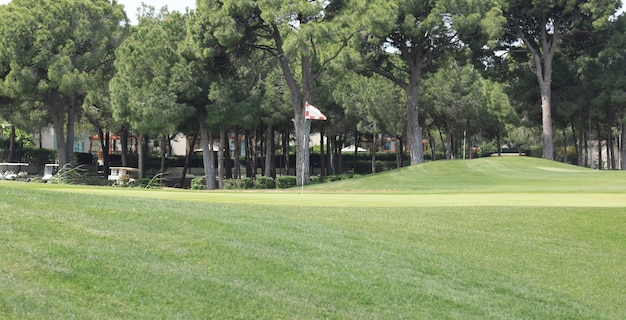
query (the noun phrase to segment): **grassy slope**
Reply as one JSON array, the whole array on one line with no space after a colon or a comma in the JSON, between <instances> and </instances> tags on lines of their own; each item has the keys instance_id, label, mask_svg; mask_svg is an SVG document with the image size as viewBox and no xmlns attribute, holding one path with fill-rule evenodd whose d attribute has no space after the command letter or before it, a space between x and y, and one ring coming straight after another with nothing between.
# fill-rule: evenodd
<instances>
[{"instance_id":1,"label":"grassy slope","mask_svg":"<svg viewBox=\"0 0 626 320\"><path fill-rule=\"evenodd\" d=\"M413 207L374 206L354 208L351 199L334 198L333 207L302 206L292 201L290 205L222 204L211 201L214 193L150 191L54 186L47 191L34 184L0 183L0 318L18 319L63 318L162 318L269 319L352 318L385 319L447 318L620 319L626 312L626 220L624 207L605 208L531 207ZM545 190L543 184L562 186L560 191L594 199L595 184L603 193L619 191L620 184L598 178L605 173L562 166L538 160L488 160L436 163L409 168L389 185L404 186L403 195L412 195L410 170L423 170L438 177L419 175L421 181L452 198L463 192L484 192L497 200L501 186L482 185L478 190L471 181L491 181L485 175L509 177L511 171L520 170L501 184L514 188L521 177L530 190ZM229 202L251 202L276 195L298 199L336 195L256 192L252 193L216 193L230 196ZM365 186L350 189L372 190L379 185L386 190L384 174L359 179ZM579 183L590 187L586 194L578 184L560 185L571 173ZM545 170L557 183L546 177L530 177ZM122 193L143 196L139 198L111 197ZM343 191L347 182L327 185ZM611 180L624 179L622 173L612 172ZM383 192L381 200L395 195ZM163 197L171 200L155 200L150 197ZM50 192L64 190L74 193Z\"/></svg>"},{"instance_id":2,"label":"grassy slope","mask_svg":"<svg viewBox=\"0 0 626 320\"><path fill-rule=\"evenodd\" d=\"M417 191L421 193L472 192L587 192L595 193L602 192L626 192L626 171L598 171L536 158L524 157L492 157L463 161L443 161L429 162L424 164L338 182L328 185L320 185L312 186L310 190L324 190L328 191L341 190L349 191L368 190Z\"/></svg>"}]
</instances>

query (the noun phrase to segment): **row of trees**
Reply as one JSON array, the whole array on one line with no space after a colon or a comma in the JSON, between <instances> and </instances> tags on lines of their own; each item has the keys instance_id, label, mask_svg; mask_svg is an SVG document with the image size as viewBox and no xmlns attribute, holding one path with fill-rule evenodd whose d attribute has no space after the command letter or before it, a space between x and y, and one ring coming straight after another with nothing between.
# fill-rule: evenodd
<instances>
[{"instance_id":1,"label":"row of trees","mask_svg":"<svg viewBox=\"0 0 626 320\"><path fill-rule=\"evenodd\" d=\"M309 138L312 123L304 118L304 105L307 101L321 107L330 120L318 127L328 139L329 167L334 165L333 157L343 137L365 135L380 139L382 134L407 147L411 165L424 162L424 137L434 146L440 145L445 158L458 158L462 137L471 136L495 140L499 146L506 138L520 144L524 126L541 128L542 157L554 160L554 124L563 132L563 150L573 139L579 164L584 164L583 146L592 136L612 143L615 129L624 121L624 17L614 17L620 0L499 1L319 0L300 1L198 0L195 11L180 13L144 6L136 26L130 26L123 7L113 0L14 0L0 9L0 113L7 121L28 129L53 124L60 165L70 161L76 120L87 120L102 138L106 173L109 134L115 133L127 138L130 131L139 135L139 164L142 175L148 137L167 137L176 131L199 137L205 151L215 142L221 144L216 162L213 152L203 152L207 189L218 188L216 177L229 175L223 160L228 155L228 133L263 136L266 175L271 175L276 131L283 134L283 154L287 153L290 135L296 143L296 173L298 185L309 181Z\"/></svg>"}]
</instances>

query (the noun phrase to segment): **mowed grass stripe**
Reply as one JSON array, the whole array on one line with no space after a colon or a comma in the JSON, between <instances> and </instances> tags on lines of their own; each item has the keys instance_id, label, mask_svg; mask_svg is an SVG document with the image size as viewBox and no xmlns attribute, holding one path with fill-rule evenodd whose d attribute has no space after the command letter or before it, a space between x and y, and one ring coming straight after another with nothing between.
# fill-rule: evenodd
<instances>
[{"instance_id":1,"label":"mowed grass stripe","mask_svg":"<svg viewBox=\"0 0 626 320\"><path fill-rule=\"evenodd\" d=\"M625 213L621 208L462 207L390 208L315 207L226 204L103 196L23 190L1 187L0 191L6 212L1 215L0 242L0 280L5 284L0 291L0 317L9 319L60 318L253 318L258 319L355 318L384 319L447 318L620 319L626 310L623 298L626 294Z\"/></svg>"},{"instance_id":2,"label":"mowed grass stripe","mask_svg":"<svg viewBox=\"0 0 626 320\"><path fill-rule=\"evenodd\" d=\"M626 194L618 193L465 193L427 194L405 193L400 194L367 192L355 193L327 193L307 192L303 194L295 192L196 192L184 192L165 190L150 190L99 188L81 187L70 188L46 188L46 190L83 194L162 199L181 201L193 201L213 203L235 203L292 206L335 207L425 207L476 206L565 207L626 207Z\"/></svg>"}]
</instances>

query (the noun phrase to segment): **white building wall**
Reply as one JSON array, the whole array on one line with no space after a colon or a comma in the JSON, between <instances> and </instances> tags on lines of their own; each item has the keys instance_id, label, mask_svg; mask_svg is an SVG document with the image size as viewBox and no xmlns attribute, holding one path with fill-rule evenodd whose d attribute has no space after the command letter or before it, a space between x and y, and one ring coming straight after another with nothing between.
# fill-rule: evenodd
<instances>
[{"instance_id":1,"label":"white building wall","mask_svg":"<svg viewBox=\"0 0 626 320\"><path fill-rule=\"evenodd\" d=\"M187 143L187 139L185 135L181 133L180 133L176 135L174 139L170 142L172 150L172 155L175 156L186 156L188 146Z\"/></svg>"}]
</instances>

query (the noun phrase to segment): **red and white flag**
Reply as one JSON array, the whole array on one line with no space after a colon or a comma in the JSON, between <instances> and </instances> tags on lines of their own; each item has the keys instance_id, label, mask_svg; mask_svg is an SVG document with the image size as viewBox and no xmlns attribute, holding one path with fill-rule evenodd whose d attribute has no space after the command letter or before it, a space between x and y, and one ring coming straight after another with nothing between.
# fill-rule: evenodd
<instances>
[{"instance_id":1,"label":"red and white flag","mask_svg":"<svg viewBox=\"0 0 626 320\"><path fill-rule=\"evenodd\" d=\"M305 107L305 117L306 119L317 120L325 120L327 119L325 115L318 109L314 106L306 102Z\"/></svg>"}]
</instances>

